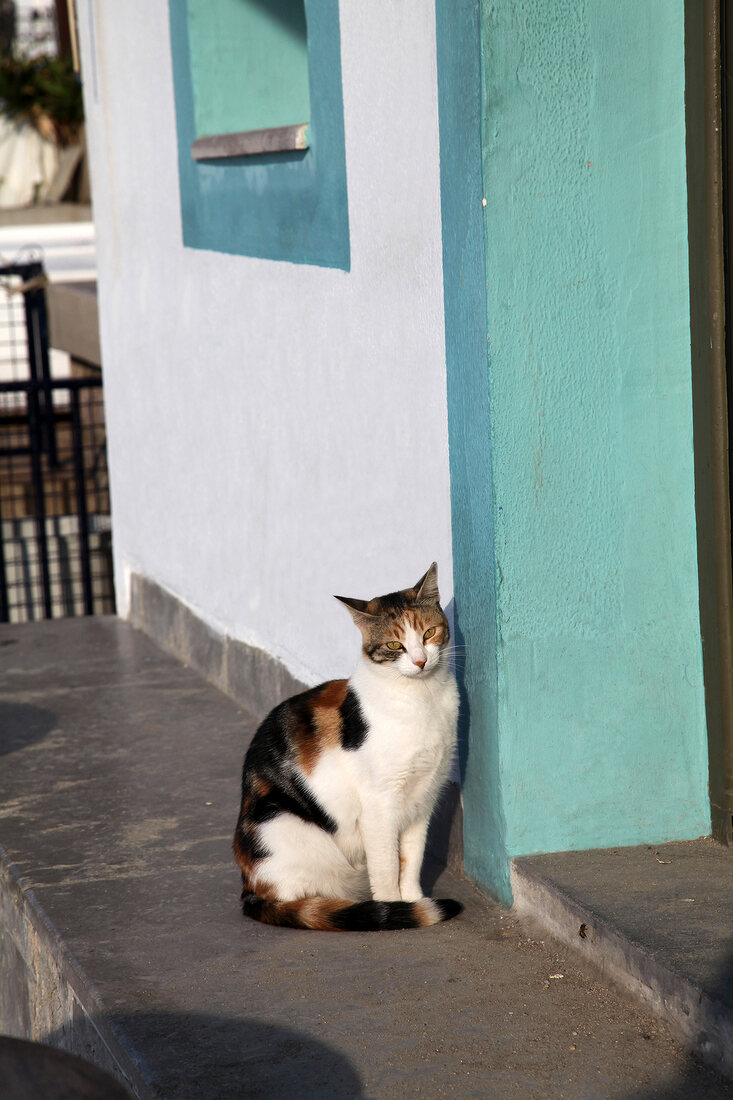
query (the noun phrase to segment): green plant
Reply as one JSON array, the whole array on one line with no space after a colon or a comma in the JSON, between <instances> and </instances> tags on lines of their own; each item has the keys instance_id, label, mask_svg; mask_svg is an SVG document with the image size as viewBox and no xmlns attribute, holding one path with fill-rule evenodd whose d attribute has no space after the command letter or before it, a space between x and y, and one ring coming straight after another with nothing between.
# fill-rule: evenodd
<instances>
[{"instance_id":1,"label":"green plant","mask_svg":"<svg viewBox=\"0 0 733 1100\"><path fill-rule=\"evenodd\" d=\"M0 60L0 109L11 119L30 122L45 137L54 140L62 146L75 142L83 119L83 107L80 81L69 58L38 57L32 59L4 57Z\"/></svg>"}]
</instances>

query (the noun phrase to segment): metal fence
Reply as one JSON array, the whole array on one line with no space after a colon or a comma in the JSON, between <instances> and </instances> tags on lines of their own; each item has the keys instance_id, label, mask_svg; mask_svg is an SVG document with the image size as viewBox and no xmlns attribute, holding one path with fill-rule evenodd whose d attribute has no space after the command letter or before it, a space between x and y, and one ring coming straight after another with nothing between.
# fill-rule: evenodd
<instances>
[{"instance_id":1,"label":"metal fence","mask_svg":"<svg viewBox=\"0 0 733 1100\"><path fill-rule=\"evenodd\" d=\"M111 531L104 414L101 377L50 378L43 275L39 265L14 265L0 269L0 621L20 622L37 619L115 611L111 555Z\"/></svg>"}]
</instances>

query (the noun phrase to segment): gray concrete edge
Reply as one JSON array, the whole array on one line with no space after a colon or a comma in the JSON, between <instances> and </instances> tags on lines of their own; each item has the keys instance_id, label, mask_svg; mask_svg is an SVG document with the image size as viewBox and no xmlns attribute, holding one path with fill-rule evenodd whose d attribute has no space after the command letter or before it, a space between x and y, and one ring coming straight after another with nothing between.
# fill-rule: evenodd
<instances>
[{"instance_id":1,"label":"gray concrete edge","mask_svg":"<svg viewBox=\"0 0 733 1100\"><path fill-rule=\"evenodd\" d=\"M282 663L268 653L216 631L175 596L154 581L140 574L131 574L129 622L146 634L161 648L194 670L260 720L280 701L306 689L307 685L294 677Z\"/></svg>"},{"instance_id":2,"label":"gray concrete edge","mask_svg":"<svg viewBox=\"0 0 733 1100\"><path fill-rule=\"evenodd\" d=\"M35 896L4 849L0 847L0 1007L0 1032L7 1035L45 1043L79 1056L107 1071L142 1100L154 1100L155 1095L133 1057L107 1023L101 998L79 964L73 957Z\"/></svg>"},{"instance_id":3,"label":"gray concrete edge","mask_svg":"<svg viewBox=\"0 0 733 1100\"><path fill-rule=\"evenodd\" d=\"M307 685L295 678L282 663L268 653L216 631L171 593L149 578L134 572L130 578L129 622L148 636L165 651L193 669L261 721L278 702L306 689ZM428 839L428 852L438 864L463 874L462 808L459 785L453 781L448 786L433 818Z\"/></svg>"},{"instance_id":4,"label":"gray concrete edge","mask_svg":"<svg viewBox=\"0 0 733 1100\"><path fill-rule=\"evenodd\" d=\"M516 914L526 923L537 926L573 950L579 958L603 978L621 988L659 1017L688 1044L695 1053L719 1072L733 1080L733 1022L725 1009L706 994L704 990L663 965L641 945L633 942L590 910L585 908L555 884L522 864L522 859L512 859L511 864L511 884Z\"/></svg>"}]
</instances>

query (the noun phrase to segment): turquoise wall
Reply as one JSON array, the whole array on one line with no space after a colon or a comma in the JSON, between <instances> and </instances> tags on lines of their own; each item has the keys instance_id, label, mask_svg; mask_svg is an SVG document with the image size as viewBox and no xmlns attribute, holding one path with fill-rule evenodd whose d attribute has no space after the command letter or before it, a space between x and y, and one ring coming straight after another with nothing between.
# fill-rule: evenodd
<instances>
[{"instance_id":1,"label":"turquoise wall","mask_svg":"<svg viewBox=\"0 0 733 1100\"><path fill-rule=\"evenodd\" d=\"M196 132L196 136L261 129L309 122L310 117L307 37L304 0L219 0L187 0L188 30Z\"/></svg>"},{"instance_id":2,"label":"turquoise wall","mask_svg":"<svg viewBox=\"0 0 733 1100\"><path fill-rule=\"evenodd\" d=\"M469 873L504 898L510 896L498 740L494 518L490 441L490 404L486 318L486 263L483 216L480 198L483 194L480 0L436 0L436 16L440 138L441 198L447 390L449 418L454 590L454 636L461 703L459 730L459 760L463 790L465 866Z\"/></svg>"},{"instance_id":3,"label":"turquoise wall","mask_svg":"<svg viewBox=\"0 0 733 1100\"><path fill-rule=\"evenodd\" d=\"M470 126L463 138L481 155L481 195L471 186L463 213L453 210L445 192L458 183L443 164L447 358L457 613L470 655L464 679L470 729L464 754L467 869L501 896L508 897L507 860L516 854L691 838L710 831L694 512L685 154L683 0L566 0L550 5L543 0L485 2L460 6L481 15L479 41L466 34L461 44L464 59L481 68L482 118L480 138ZM478 207L483 213L484 352L463 358L452 331L461 283L467 278L461 251L449 245ZM462 92L452 87L445 46L461 18L437 0L441 159L446 159L451 104Z\"/></svg>"}]
</instances>

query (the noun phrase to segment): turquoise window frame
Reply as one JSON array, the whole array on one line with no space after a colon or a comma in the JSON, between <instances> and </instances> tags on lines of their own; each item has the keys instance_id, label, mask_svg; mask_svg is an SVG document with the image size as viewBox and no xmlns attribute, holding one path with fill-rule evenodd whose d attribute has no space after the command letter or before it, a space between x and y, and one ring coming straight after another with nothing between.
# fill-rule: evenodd
<instances>
[{"instance_id":1,"label":"turquoise window frame","mask_svg":"<svg viewBox=\"0 0 733 1100\"><path fill-rule=\"evenodd\" d=\"M233 254L350 270L350 251L338 0L305 0L307 28L311 120L307 133L308 149L198 161L191 157L191 146L196 136L186 0L168 0L178 147L178 161L183 241L185 246Z\"/></svg>"}]
</instances>

